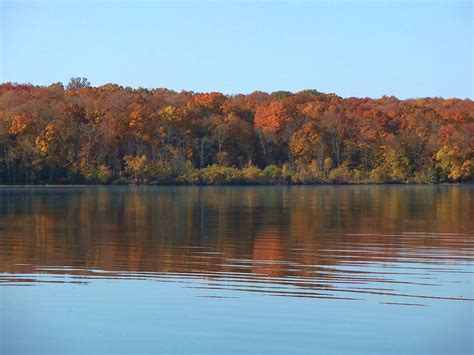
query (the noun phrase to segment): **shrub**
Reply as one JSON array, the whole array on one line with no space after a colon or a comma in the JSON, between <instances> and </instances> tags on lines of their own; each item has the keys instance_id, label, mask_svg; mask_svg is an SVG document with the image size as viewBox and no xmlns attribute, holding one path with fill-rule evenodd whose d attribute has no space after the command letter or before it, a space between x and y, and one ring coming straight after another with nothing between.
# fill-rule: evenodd
<instances>
[{"instance_id":1,"label":"shrub","mask_svg":"<svg viewBox=\"0 0 474 355\"><path fill-rule=\"evenodd\" d=\"M96 174L97 176L97 180L102 184L106 184L110 181L112 177L112 173L108 166L102 164L98 166Z\"/></svg>"},{"instance_id":2,"label":"shrub","mask_svg":"<svg viewBox=\"0 0 474 355\"><path fill-rule=\"evenodd\" d=\"M316 178L313 175L309 170L305 169L299 169L298 171L293 174L291 178L291 182L294 184L311 184L317 182Z\"/></svg>"},{"instance_id":3,"label":"shrub","mask_svg":"<svg viewBox=\"0 0 474 355\"><path fill-rule=\"evenodd\" d=\"M350 182L355 183L367 183L368 181L368 177L367 173L362 170L358 169L354 169L352 172L352 177Z\"/></svg>"},{"instance_id":4,"label":"shrub","mask_svg":"<svg viewBox=\"0 0 474 355\"><path fill-rule=\"evenodd\" d=\"M159 184L164 184L172 182L172 170L170 165L162 163L163 162L154 162L150 167L150 176L153 180L154 178L154 183Z\"/></svg>"},{"instance_id":5,"label":"shrub","mask_svg":"<svg viewBox=\"0 0 474 355\"><path fill-rule=\"evenodd\" d=\"M244 182L251 184L260 184L264 182L264 178L262 170L255 166L250 166L243 169L242 170L242 177Z\"/></svg>"},{"instance_id":6,"label":"shrub","mask_svg":"<svg viewBox=\"0 0 474 355\"><path fill-rule=\"evenodd\" d=\"M340 165L340 166L330 171L328 179L329 179L329 182L338 184L343 183L347 183L351 180L351 175L350 171L346 165Z\"/></svg>"},{"instance_id":7,"label":"shrub","mask_svg":"<svg viewBox=\"0 0 474 355\"><path fill-rule=\"evenodd\" d=\"M146 155L136 156L126 155L123 159L125 162L125 172L131 177L132 177L135 183L138 183L146 180L147 175L148 171L147 163L147 159Z\"/></svg>"},{"instance_id":8,"label":"shrub","mask_svg":"<svg viewBox=\"0 0 474 355\"><path fill-rule=\"evenodd\" d=\"M182 166L180 170L180 174L177 178L176 180L178 183L195 185L200 183L200 175L198 170L194 168L192 162L188 160Z\"/></svg>"},{"instance_id":9,"label":"shrub","mask_svg":"<svg viewBox=\"0 0 474 355\"><path fill-rule=\"evenodd\" d=\"M436 182L438 178L438 174L436 168L433 166L427 166L425 165L419 170L415 172L413 177L410 182L412 182L420 184L427 183L432 183Z\"/></svg>"},{"instance_id":10,"label":"shrub","mask_svg":"<svg viewBox=\"0 0 474 355\"><path fill-rule=\"evenodd\" d=\"M282 178L282 169L275 165L267 165L262 172L264 179L265 177L268 182L276 183L281 182Z\"/></svg>"},{"instance_id":11,"label":"shrub","mask_svg":"<svg viewBox=\"0 0 474 355\"><path fill-rule=\"evenodd\" d=\"M216 164L209 165L211 166L200 169L200 179L202 183L211 185L214 184L218 185L238 183L242 181L241 171L236 168L232 167L227 167Z\"/></svg>"},{"instance_id":12,"label":"shrub","mask_svg":"<svg viewBox=\"0 0 474 355\"><path fill-rule=\"evenodd\" d=\"M285 163L282 167L282 177L284 181L289 183L290 182L292 177L295 172L292 166L289 165Z\"/></svg>"},{"instance_id":13,"label":"shrub","mask_svg":"<svg viewBox=\"0 0 474 355\"><path fill-rule=\"evenodd\" d=\"M379 166L373 169L372 169L369 175L369 180L370 182L379 183L389 182L390 181L390 177L386 167L382 166Z\"/></svg>"}]
</instances>

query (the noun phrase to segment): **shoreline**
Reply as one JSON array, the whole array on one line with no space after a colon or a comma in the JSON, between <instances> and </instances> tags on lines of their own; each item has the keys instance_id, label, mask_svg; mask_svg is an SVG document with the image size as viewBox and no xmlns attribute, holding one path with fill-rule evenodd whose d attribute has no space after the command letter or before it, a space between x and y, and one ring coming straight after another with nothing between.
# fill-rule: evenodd
<instances>
[{"instance_id":1,"label":"shoreline","mask_svg":"<svg viewBox=\"0 0 474 355\"><path fill-rule=\"evenodd\" d=\"M431 183L405 183L396 182L392 183L337 183L291 184L28 184L8 185L0 184L0 189L15 188L60 188L81 187L85 188L94 187L304 187L329 186L333 187L346 186L470 186L474 185L474 182L453 182Z\"/></svg>"}]
</instances>

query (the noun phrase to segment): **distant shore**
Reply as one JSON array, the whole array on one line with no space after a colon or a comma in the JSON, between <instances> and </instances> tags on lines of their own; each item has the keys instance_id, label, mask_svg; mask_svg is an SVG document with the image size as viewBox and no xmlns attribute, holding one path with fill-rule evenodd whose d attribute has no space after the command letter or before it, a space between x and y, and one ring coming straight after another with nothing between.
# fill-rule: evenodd
<instances>
[{"instance_id":1,"label":"distant shore","mask_svg":"<svg viewBox=\"0 0 474 355\"><path fill-rule=\"evenodd\" d=\"M92 87L86 78L72 78L66 87L60 83L44 86L10 83L0 84L0 183L34 185L38 184L77 185L87 184L122 185L271 185L417 183L468 182L474 178L474 159L473 130L474 104L473 100L430 98L400 100L385 96L379 99L359 98L345 98L311 89L298 92L280 91L269 93L259 91L244 95L226 95L216 92L207 93L181 92L165 89L134 89L113 84Z\"/></svg>"},{"instance_id":2,"label":"distant shore","mask_svg":"<svg viewBox=\"0 0 474 355\"><path fill-rule=\"evenodd\" d=\"M154 184L15 184L0 184L0 189L17 188L78 188L101 187L314 187L321 186L330 187L353 186L436 186L474 186L474 182L447 182L425 183L323 183L301 184L218 184Z\"/></svg>"}]
</instances>

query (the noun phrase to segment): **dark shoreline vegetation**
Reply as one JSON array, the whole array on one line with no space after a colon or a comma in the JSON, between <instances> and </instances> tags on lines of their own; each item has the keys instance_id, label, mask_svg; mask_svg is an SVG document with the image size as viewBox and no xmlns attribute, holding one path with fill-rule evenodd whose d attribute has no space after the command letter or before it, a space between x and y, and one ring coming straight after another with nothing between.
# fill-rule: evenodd
<instances>
[{"instance_id":1,"label":"dark shoreline vegetation","mask_svg":"<svg viewBox=\"0 0 474 355\"><path fill-rule=\"evenodd\" d=\"M45 86L5 83L0 85L0 185L45 184L190 184L200 185L255 184L435 183L472 181L474 170L474 104L472 100L429 98L401 100L394 97L370 98L344 98L311 90L294 93L284 91L228 96L218 93L177 92L166 89L134 89L113 84L91 87L86 79L73 77L66 88L60 83Z\"/></svg>"}]
</instances>

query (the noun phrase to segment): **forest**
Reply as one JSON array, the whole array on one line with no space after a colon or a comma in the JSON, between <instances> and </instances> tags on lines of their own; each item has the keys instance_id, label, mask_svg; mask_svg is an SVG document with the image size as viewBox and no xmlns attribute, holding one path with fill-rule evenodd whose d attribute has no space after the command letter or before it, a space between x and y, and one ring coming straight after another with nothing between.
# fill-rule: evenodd
<instances>
[{"instance_id":1,"label":"forest","mask_svg":"<svg viewBox=\"0 0 474 355\"><path fill-rule=\"evenodd\" d=\"M124 87L110 83L95 88L84 78L72 78L65 87L61 82L46 86L11 83L0 84L0 184L200 184L204 185L235 184L408 183L472 182L474 170L474 102L469 99L424 98L400 100L393 96L376 99L366 98L345 98L312 90L306 90L295 93L285 91L230 95L214 92L209 93L179 92L162 88L152 89Z\"/></svg>"}]
</instances>

